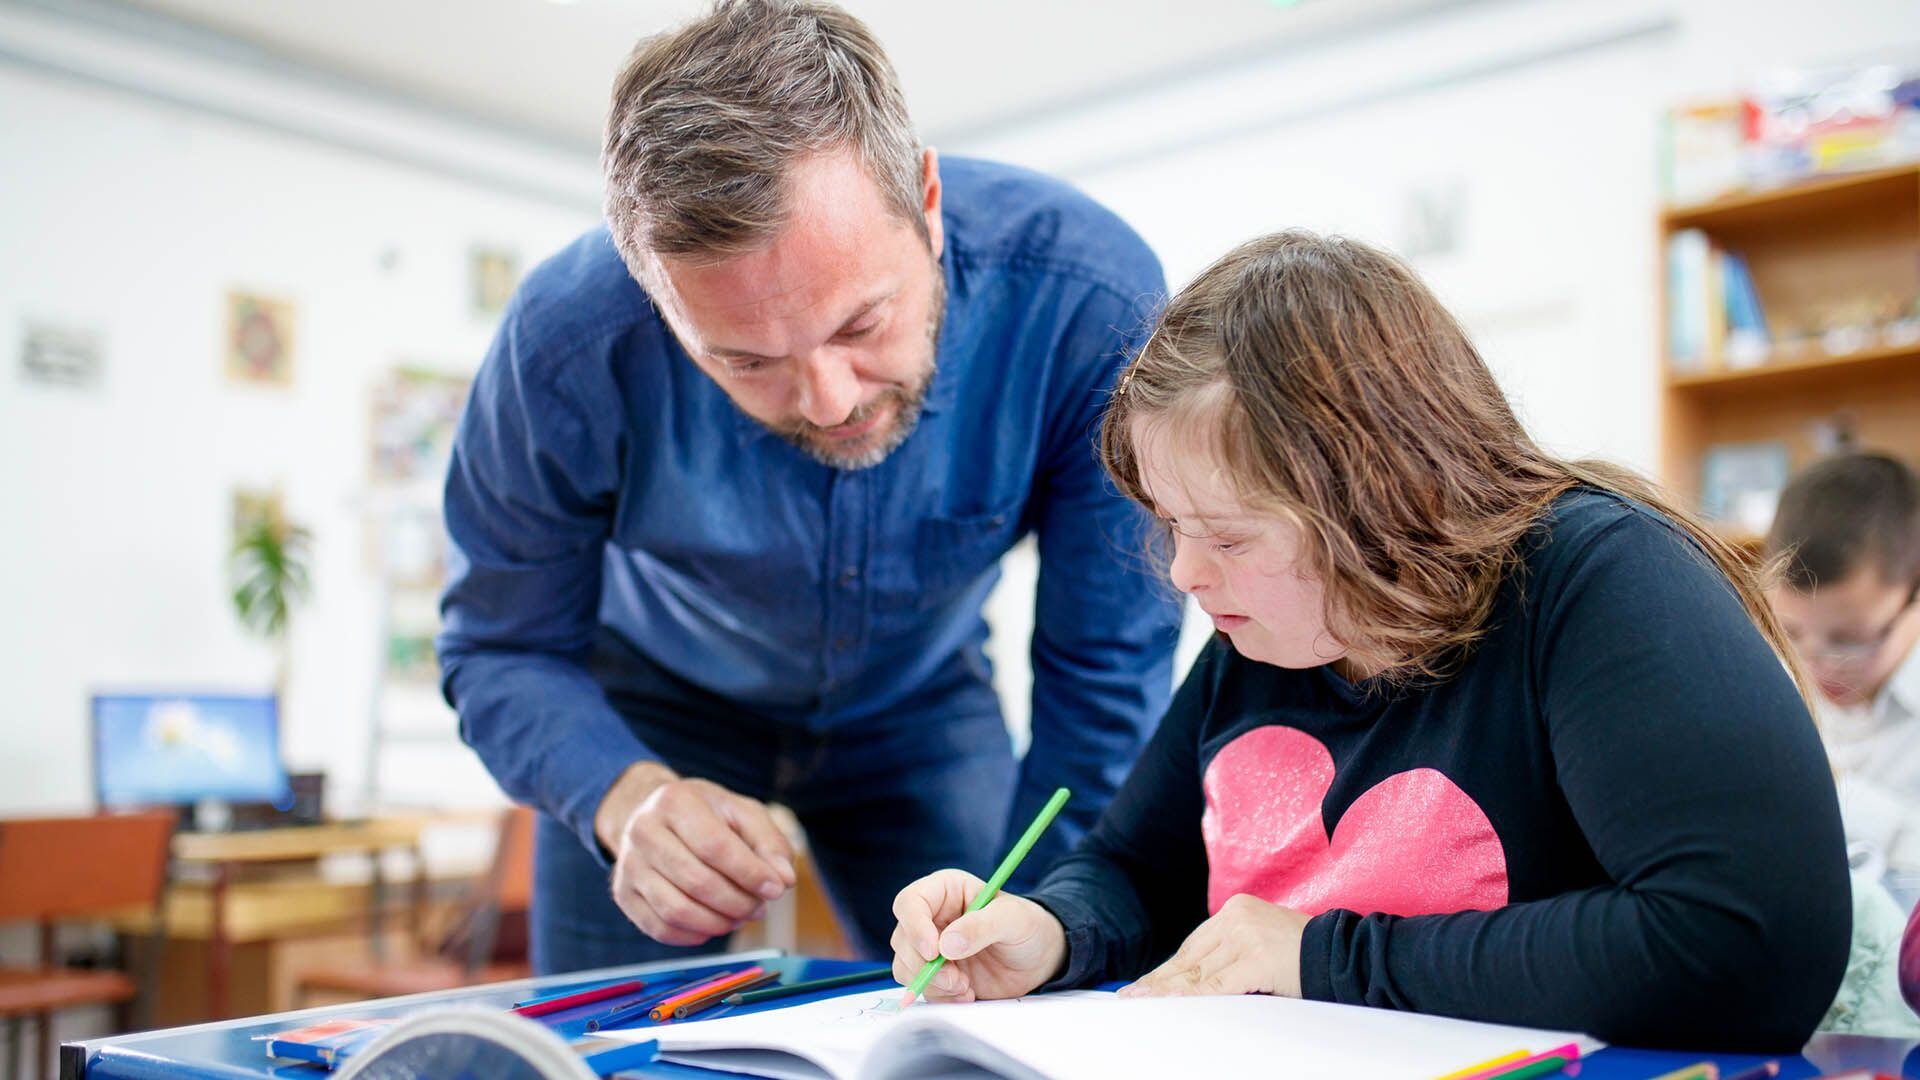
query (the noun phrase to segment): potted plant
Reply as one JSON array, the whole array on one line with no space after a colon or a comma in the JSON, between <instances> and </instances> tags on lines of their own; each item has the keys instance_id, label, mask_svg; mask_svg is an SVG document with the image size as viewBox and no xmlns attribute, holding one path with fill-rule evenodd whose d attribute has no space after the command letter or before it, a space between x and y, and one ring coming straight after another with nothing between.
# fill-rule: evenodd
<instances>
[{"instance_id":1,"label":"potted plant","mask_svg":"<svg viewBox=\"0 0 1920 1080\"><path fill-rule=\"evenodd\" d=\"M240 521L228 562L233 605L244 627L269 640L275 651L275 692L283 701L290 672L289 626L293 609L310 591L308 564L311 537L309 531L289 521L275 499Z\"/></svg>"}]
</instances>

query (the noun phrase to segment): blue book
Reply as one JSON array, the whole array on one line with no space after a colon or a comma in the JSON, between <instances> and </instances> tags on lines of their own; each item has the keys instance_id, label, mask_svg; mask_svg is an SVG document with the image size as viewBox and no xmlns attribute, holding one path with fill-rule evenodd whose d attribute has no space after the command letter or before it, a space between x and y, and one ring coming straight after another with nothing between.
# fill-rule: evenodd
<instances>
[{"instance_id":1,"label":"blue book","mask_svg":"<svg viewBox=\"0 0 1920 1080\"><path fill-rule=\"evenodd\" d=\"M1705 367L1718 349L1709 325L1712 314L1709 293L1714 260L1711 246L1705 234L1696 228L1677 231L1669 238L1667 253L1667 360L1673 371L1694 371Z\"/></svg>"},{"instance_id":2,"label":"blue book","mask_svg":"<svg viewBox=\"0 0 1920 1080\"><path fill-rule=\"evenodd\" d=\"M1772 346L1760 299L1746 260L1739 253L1728 251L1723 254L1723 286L1727 334L1726 351L1729 362L1736 366L1762 362Z\"/></svg>"}]
</instances>

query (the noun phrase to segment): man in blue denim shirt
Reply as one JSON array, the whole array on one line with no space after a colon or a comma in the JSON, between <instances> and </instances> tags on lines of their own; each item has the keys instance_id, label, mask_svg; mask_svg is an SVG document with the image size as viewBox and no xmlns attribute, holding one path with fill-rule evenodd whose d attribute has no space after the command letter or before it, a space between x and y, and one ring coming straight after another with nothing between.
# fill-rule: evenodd
<instances>
[{"instance_id":1,"label":"man in blue denim shirt","mask_svg":"<svg viewBox=\"0 0 1920 1080\"><path fill-rule=\"evenodd\" d=\"M539 809L533 959L542 972L648 959L700 946L752 919L795 882L791 849L766 812L769 801L794 809L857 949L884 955L896 889L940 865L985 869L1057 785L1073 788L1075 800L1025 865L1030 880L1080 837L1108 800L1165 705L1179 609L1144 566L1142 519L1104 481L1092 448L1100 408L1164 287L1157 261L1122 222L1067 186L1006 166L938 159L916 143L891 67L863 25L828 5L736 0L678 31L642 41L617 83L606 148L609 228L588 233L532 273L509 307L460 426L445 497L453 554L440 647L446 692L471 743L508 794ZM1035 613L1032 748L1016 767L985 658L982 609L1004 551L1031 531L1043 559Z\"/></svg>"}]
</instances>

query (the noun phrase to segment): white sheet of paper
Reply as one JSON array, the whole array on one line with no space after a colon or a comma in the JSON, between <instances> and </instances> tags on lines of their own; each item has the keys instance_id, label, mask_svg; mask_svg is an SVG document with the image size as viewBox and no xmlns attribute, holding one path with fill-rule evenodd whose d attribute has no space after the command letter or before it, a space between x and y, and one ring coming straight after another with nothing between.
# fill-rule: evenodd
<instances>
[{"instance_id":1,"label":"white sheet of paper","mask_svg":"<svg viewBox=\"0 0 1920 1080\"><path fill-rule=\"evenodd\" d=\"M877 1012L887 994L870 991L744 1016L601 1034L612 1038L659 1039L663 1056L708 1067L798 1080L915 1073L888 1051L908 1044L896 1036L874 1054L883 1037L903 1027L932 1028L943 1046L982 1043L1034 1073L1065 1080L1121 1075L1248 1075L1259 1072L1340 1080L1400 1080L1438 1075L1518 1049L1539 1052L1573 1041L1587 1054L1603 1044L1575 1033L1492 1025L1396 1011L1263 996L1118 999L1108 992L1082 991L963 1005L919 1004L896 1015Z\"/></svg>"},{"instance_id":2,"label":"white sheet of paper","mask_svg":"<svg viewBox=\"0 0 1920 1080\"><path fill-rule=\"evenodd\" d=\"M790 1007L737 1016L643 1028L598 1032L603 1037L634 1041L658 1038L662 1054L677 1051L703 1051L701 1066L793 1080L823 1076L852 1077L879 1037L910 1016L949 1014L955 1010L1004 1009L1027 1000L951 1005L920 1003L898 1013L881 1011L883 1002L899 999L898 989L883 992L865 991ZM1060 1000L1079 997L1109 998L1113 995L1089 990L1047 995ZM809 1070L785 1055L797 1055L818 1067Z\"/></svg>"}]
</instances>

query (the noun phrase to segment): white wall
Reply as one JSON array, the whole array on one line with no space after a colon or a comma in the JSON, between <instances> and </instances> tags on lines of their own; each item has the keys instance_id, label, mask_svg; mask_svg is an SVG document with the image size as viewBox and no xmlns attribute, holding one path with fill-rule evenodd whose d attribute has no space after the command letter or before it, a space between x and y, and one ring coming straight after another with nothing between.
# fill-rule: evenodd
<instances>
[{"instance_id":1,"label":"white wall","mask_svg":"<svg viewBox=\"0 0 1920 1080\"><path fill-rule=\"evenodd\" d=\"M378 600L366 556L368 390L381 373L401 362L462 371L477 367L492 326L469 310L465 255L476 242L509 247L536 261L593 222L591 203L565 206L3 63L0 70L0 396L0 604L0 687L0 812L84 807L90 798L85 695L96 686L265 689L273 676L269 650L242 632L228 604L224 564L233 487L281 487L293 518L314 530L313 597L295 619L292 679L285 708L285 755L291 766L329 769L333 791L351 797L358 785L378 647ZM295 386L285 390L233 386L221 372L225 293L230 287L289 297L297 304ZM96 392L24 384L17 373L19 333L28 318L99 328L107 340L106 380ZM484 798L491 787L470 757L440 756L429 783L458 799Z\"/></svg>"}]
</instances>

